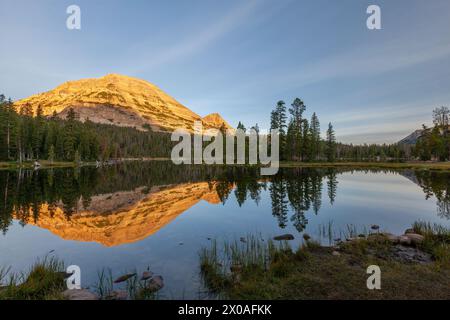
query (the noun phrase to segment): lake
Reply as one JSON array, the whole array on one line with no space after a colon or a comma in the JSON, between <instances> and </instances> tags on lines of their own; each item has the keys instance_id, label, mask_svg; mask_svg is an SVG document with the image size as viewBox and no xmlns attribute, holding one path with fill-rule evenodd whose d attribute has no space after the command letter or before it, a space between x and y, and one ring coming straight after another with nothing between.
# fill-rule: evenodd
<instances>
[{"instance_id":1,"label":"lake","mask_svg":"<svg viewBox=\"0 0 450 320\"><path fill-rule=\"evenodd\" d=\"M199 250L216 238L219 242L234 241L251 234L265 239L287 233L294 235L293 246L300 245L304 232L327 246L338 238L344 239L351 234L370 232L370 225L377 224L385 231L401 235L416 219L450 227L450 173L425 170L363 170L320 168L284 168L275 177L260 177L258 168L206 166L177 166L165 161L132 162L98 168L92 167L32 170L0 171L0 266L11 267L13 271L25 271L39 258L49 255L57 256L68 265L75 264L81 267L82 286L94 289L100 269L109 268L114 277L136 270L140 272L148 269L164 278L165 286L160 293L160 298L205 298L209 296L202 285L199 269Z\"/></svg>"}]
</instances>

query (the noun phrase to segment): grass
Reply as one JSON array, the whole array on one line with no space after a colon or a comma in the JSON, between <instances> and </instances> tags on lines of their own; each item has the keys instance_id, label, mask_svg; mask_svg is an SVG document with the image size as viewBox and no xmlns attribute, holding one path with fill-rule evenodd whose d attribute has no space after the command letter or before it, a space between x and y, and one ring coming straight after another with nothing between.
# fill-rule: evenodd
<instances>
[{"instance_id":1,"label":"grass","mask_svg":"<svg viewBox=\"0 0 450 320\"><path fill-rule=\"evenodd\" d=\"M63 300L62 292L66 289L63 273L64 271L64 264L56 258L52 257L45 257L45 258L36 262L27 273L11 274L9 269L0 269L0 300Z\"/></svg>"},{"instance_id":2,"label":"grass","mask_svg":"<svg viewBox=\"0 0 450 320\"><path fill-rule=\"evenodd\" d=\"M120 286L121 290L125 290L129 300L154 300L159 298L157 291L151 290L148 288L149 280L141 280L136 270L129 273L136 273L136 275L126 280L125 284L117 285L115 284L111 269L102 269L98 274L98 281L95 287L95 291L100 299L105 300L114 299L114 293L118 288L114 288L114 286Z\"/></svg>"},{"instance_id":3,"label":"grass","mask_svg":"<svg viewBox=\"0 0 450 320\"><path fill-rule=\"evenodd\" d=\"M338 229L336 230L333 226L333 220L325 224L319 224L318 229L318 235L320 238L327 239L330 246L337 242L352 238L357 238L366 237L369 233L369 229L365 226L359 227L353 224L347 224L344 229Z\"/></svg>"},{"instance_id":4,"label":"grass","mask_svg":"<svg viewBox=\"0 0 450 320\"><path fill-rule=\"evenodd\" d=\"M45 257L38 261L25 273L11 273L9 268L0 268L0 300L64 300L63 292L67 289L66 282L64 278L65 272L64 263L55 257ZM141 281L138 275L128 279L126 282L119 284L114 284L112 273L111 269L103 269L98 274L98 281L95 290L99 298L105 300L114 298L115 291L122 289L127 292L128 299L135 300L153 300L159 297L157 292L148 288L149 280Z\"/></svg>"},{"instance_id":5,"label":"grass","mask_svg":"<svg viewBox=\"0 0 450 320\"><path fill-rule=\"evenodd\" d=\"M277 245L270 241L263 241L257 237L251 237L250 243L225 243L220 249L214 241L210 248L204 248L200 253L200 266L205 286L218 297L233 299L450 299L450 269L449 230L438 226L432 226L422 223L415 223L413 227L426 238L419 248L430 253L434 259L433 263L423 264L401 262L391 254L393 246L384 235L369 237L345 243L338 247L324 247L312 241L308 241L295 251L285 243ZM378 265L381 269L381 290L367 290L366 282L369 275L366 273L368 265ZM336 250L339 254L332 254Z\"/></svg>"},{"instance_id":6,"label":"grass","mask_svg":"<svg viewBox=\"0 0 450 320\"><path fill-rule=\"evenodd\" d=\"M435 170L441 170L445 171L450 170L450 162L421 162L417 161L405 162L356 162L352 161L346 162L307 162L285 161L280 161L280 167L285 168L307 167L316 168L346 168L365 169L369 168L376 169L412 169ZM34 167L34 161L27 161L20 164L14 161L4 162L0 162L0 170L5 169L32 168ZM64 167L75 167L78 165L74 162L65 162L57 161L51 162L47 160L39 160L41 168ZM167 161L171 158L159 158L145 157L143 158L136 158L122 159L125 161ZM83 166L89 165L91 166L97 164L94 162L82 162ZM237 164L233 166L243 166Z\"/></svg>"},{"instance_id":7,"label":"grass","mask_svg":"<svg viewBox=\"0 0 450 320\"><path fill-rule=\"evenodd\" d=\"M437 265L446 267L450 266L450 230L440 225L436 224L432 224L422 221L418 221L413 224L413 228L414 232L423 235L425 238L422 244L420 245L422 250L431 254L436 261Z\"/></svg>"},{"instance_id":8,"label":"grass","mask_svg":"<svg viewBox=\"0 0 450 320\"><path fill-rule=\"evenodd\" d=\"M281 251L291 250L287 242L283 242L278 246L271 240L266 242L259 236L248 235L247 237L238 241L223 243L223 251L219 253L216 240L213 240L210 248L203 248L200 252L200 268L203 280L213 293L221 294L224 289L231 286L243 272L254 270L266 270L269 268L271 261L274 261Z\"/></svg>"}]
</instances>

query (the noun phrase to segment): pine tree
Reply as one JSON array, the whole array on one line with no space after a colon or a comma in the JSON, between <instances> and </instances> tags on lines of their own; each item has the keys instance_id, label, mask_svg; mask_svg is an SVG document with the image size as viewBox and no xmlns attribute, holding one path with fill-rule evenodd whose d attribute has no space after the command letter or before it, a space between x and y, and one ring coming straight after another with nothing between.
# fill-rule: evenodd
<instances>
[{"instance_id":1,"label":"pine tree","mask_svg":"<svg viewBox=\"0 0 450 320\"><path fill-rule=\"evenodd\" d=\"M306 160L311 161L312 140L312 138L310 132L309 124L307 120L303 118L302 123L301 129L302 143L302 148L300 153L302 161Z\"/></svg>"},{"instance_id":2,"label":"pine tree","mask_svg":"<svg viewBox=\"0 0 450 320\"><path fill-rule=\"evenodd\" d=\"M246 128L245 128L244 124L242 124L239 120L238 126L237 124L237 129L239 129L245 132L246 132Z\"/></svg>"},{"instance_id":3,"label":"pine tree","mask_svg":"<svg viewBox=\"0 0 450 320\"><path fill-rule=\"evenodd\" d=\"M289 160L295 160L296 158L295 148L294 148L296 141L296 129L294 125L294 121L291 119L288 126L286 138L286 147L287 145L286 152L286 159Z\"/></svg>"},{"instance_id":4,"label":"pine tree","mask_svg":"<svg viewBox=\"0 0 450 320\"><path fill-rule=\"evenodd\" d=\"M273 110L271 111L270 128L271 130L276 129L278 129L278 117L276 111L277 110Z\"/></svg>"},{"instance_id":5,"label":"pine tree","mask_svg":"<svg viewBox=\"0 0 450 320\"><path fill-rule=\"evenodd\" d=\"M291 129L291 137L292 143L288 144L288 148L292 148L291 152L293 159L298 159L302 158L303 140L303 114L306 109L306 107L301 99L296 98L291 105L289 112L291 115L292 126Z\"/></svg>"},{"instance_id":6,"label":"pine tree","mask_svg":"<svg viewBox=\"0 0 450 320\"><path fill-rule=\"evenodd\" d=\"M55 148L53 144L52 144L49 149L48 154L48 160L52 163L54 162L55 158Z\"/></svg>"},{"instance_id":7,"label":"pine tree","mask_svg":"<svg viewBox=\"0 0 450 320\"><path fill-rule=\"evenodd\" d=\"M328 126L326 144L326 153L327 161L332 162L335 160L336 144L336 142L334 130L332 125L330 121Z\"/></svg>"},{"instance_id":8,"label":"pine tree","mask_svg":"<svg viewBox=\"0 0 450 320\"><path fill-rule=\"evenodd\" d=\"M281 100L279 101L278 102L276 108L276 112L278 119L278 127L280 134L280 135L284 137L286 134L286 129L287 127L286 122L287 120L285 102Z\"/></svg>"},{"instance_id":9,"label":"pine tree","mask_svg":"<svg viewBox=\"0 0 450 320\"><path fill-rule=\"evenodd\" d=\"M34 119L34 123L32 137L32 146L34 157L39 160L41 154L43 142L44 140L44 122L43 113L41 105L38 105L37 109L36 110L36 116Z\"/></svg>"},{"instance_id":10,"label":"pine tree","mask_svg":"<svg viewBox=\"0 0 450 320\"><path fill-rule=\"evenodd\" d=\"M314 161L315 160L317 160L320 154L320 147L321 143L320 134L320 125L319 120L315 112L314 112L311 118L310 127L310 140L311 138L310 146L311 144L310 153L310 159Z\"/></svg>"},{"instance_id":11,"label":"pine tree","mask_svg":"<svg viewBox=\"0 0 450 320\"><path fill-rule=\"evenodd\" d=\"M78 150L79 149L77 149L74 154L74 161L76 164L80 164L81 160L80 154Z\"/></svg>"},{"instance_id":12,"label":"pine tree","mask_svg":"<svg viewBox=\"0 0 450 320\"><path fill-rule=\"evenodd\" d=\"M7 103L3 94L1 94L0 97L0 145L4 146L7 145L7 106L6 108ZM6 160L8 159L7 150L2 148L0 151L0 159L2 160Z\"/></svg>"},{"instance_id":13,"label":"pine tree","mask_svg":"<svg viewBox=\"0 0 450 320\"><path fill-rule=\"evenodd\" d=\"M70 108L67 115L67 122L65 125L64 130L63 141L64 159L68 161L74 161L75 152L76 146L76 122L75 124L76 115L73 109L74 108Z\"/></svg>"},{"instance_id":14,"label":"pine tree","mask_svg":"<svg viewBox=\"0 0 450 320\"><path fill-rule=\"evenodd\" d=\"M258 125L258 123L255 124L255 125L250 128L255 131L257 135L259 135L260 129Z\"/></svg>"},{"instance_id":15,"label":"pine tree","mask_svg":"<svg viewBox=\"0 0 450 320\"><path fill-rule=\"evenodd\" d=\"M301 99L297 98L295 98L293 102L289 111L292 116L293 121L295 126L300 127L303 118L303 114L306 109L306 107Z\"/></svg>"},{"instance_id":16,"label":"pine tree","mask_svg":"<svg viewBox=\"0 0 450 320\"><path fill-rule=\"evenodd\" d=\"M272 111L271 129L278 129L279 133L279 146L280 158L283 159L285 158L286 132L287 127L286 122L287 117L286 116L286 109L284 100L278 101L274 111Z\"/></svg>"}]
</instances>

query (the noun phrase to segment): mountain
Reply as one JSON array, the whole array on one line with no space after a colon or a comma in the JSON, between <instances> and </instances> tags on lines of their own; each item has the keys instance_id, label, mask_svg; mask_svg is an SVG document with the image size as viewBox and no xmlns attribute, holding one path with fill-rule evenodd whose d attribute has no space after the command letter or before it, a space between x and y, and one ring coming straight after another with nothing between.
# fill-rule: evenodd
<instances>
[{"instance_id":1,"label":"mountain","mask_svg":"<svg viewBox=\"0 0 450 320\"><path fill-rule=\"evenodd\" d=\"M111 124L119 126L134 127L143 131L148 125L155 131L172 131L178 128L183 128L193 131L193 121L202 121L204 128L220 128L223 122L227 127L232 128L217 114L209 115L203 118L183 105L154 85L141 79L115 74L110 74L100 78L84 79L66 82L52 90L25 98L14 103L19 112L28 103L32 108L35 115L38 106L42 107L43 115L49 116L56 112L59 117L66 118L69 109L73 108L80 121L88 120L98 123Z\"/></svg>"},{"instance_id":2,"label":"mountain","mask_svg":"<svg viewBox=\"0 0 450 320\"><path fill-rule=\"evenodd\" d=\"M412 133L398 142L398 144L403 144L412 145L416 144L417 140L420 138L423 132L423 130L419 130L421 129L417 130Z\"/></svg>"}]
</instances>

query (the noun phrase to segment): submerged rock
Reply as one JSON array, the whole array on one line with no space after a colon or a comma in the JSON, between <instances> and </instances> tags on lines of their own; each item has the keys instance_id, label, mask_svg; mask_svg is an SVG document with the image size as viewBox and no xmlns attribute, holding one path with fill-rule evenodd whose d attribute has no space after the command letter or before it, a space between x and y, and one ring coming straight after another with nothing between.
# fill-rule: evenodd
<instances>
[{"instance_id":1,"label":"submerged rock","mask_svg":"<svg viewBox=\"0 0 450 320\"><path fill-rule=\"evenodd\" d=\"M132 277L136 276L136 273L132 273L130 274L126 274L121 276L115 280L114 279L114 283L120 283L125 281Z\"/></svg>"},{"instance_id":2,"label":"submerged rock","mask_svg":"<svg viewBox=\"0 0 450 320\"><path fill-rule=\"evenodd\" d=\"M98 296L86 289L68 289L61 293L65 299L72 300L99 300Z\"/></svg>"},{"instance_id":3,"label":"submerged rock","mask_svg":"<svg viewBox=\"0 0 450 320\"><path fill-rule=\"evenodd\" d=\"M277 241L288 240L294 240L294 236L291 234L282 234L284 235L275 236L273 239Z\"/></svg>"}]
</instances>

